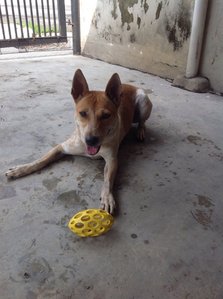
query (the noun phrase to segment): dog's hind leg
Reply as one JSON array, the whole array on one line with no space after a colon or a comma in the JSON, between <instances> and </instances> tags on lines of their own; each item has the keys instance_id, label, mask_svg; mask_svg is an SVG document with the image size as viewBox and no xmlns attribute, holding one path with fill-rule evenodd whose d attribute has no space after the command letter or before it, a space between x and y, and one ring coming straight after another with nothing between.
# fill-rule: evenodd
<instances>
[{"instance_id":1,"label":"dog's hind leg","mask_svg":"<svg viewBox=\"0 0 223 299\"><path fill-rule=\"evenodd\" d=\"M30 163L25 164L14 167L10 169L5 173L6 177L10 179L14 179L20 177L25 176L32 173L37 171L43 168L50 163L62 157L65 153L63 149L62 145L57 145L41 158Z\"/></svg>"},{"instance_id":2,"label":"dog's hind leg","mask_svg":"<svg viewBox=\"0 0 223 299\"><path fill-rule=\"evenodd\" d=\"M152 109L152 104L149 98L142 89L138 89L136 95L136 115L137 119L136 122L138 122L137 133L137 138L139 141L143 141L145 138L145 123L146 121L149 117L151 113Z\"/></svg>"}]
</instances>

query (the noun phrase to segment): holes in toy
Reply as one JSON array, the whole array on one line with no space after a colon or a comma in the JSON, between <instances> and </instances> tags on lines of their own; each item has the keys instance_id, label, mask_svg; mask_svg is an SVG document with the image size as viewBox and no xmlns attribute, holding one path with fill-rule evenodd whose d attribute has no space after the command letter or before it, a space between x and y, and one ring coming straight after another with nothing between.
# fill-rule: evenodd
<instances>
[{"instance_id":1,"label":"holes in toy","mask_svg":"<svg viewBox=\"0 0 223 299\"><path fill-rule=\"evenodd\" d=\"M79 229L85 226L84 225L84 224L80 222L77 222L75 225L75 227Z\"/></svg>"},{"instance_id":2,"label":"holes in toy","mask_svg":"<svg viewBox=\"0 0 223 299\"><path fill-rule=\"evenodd\" d=\"M103 218L102 215L98 214L94 214L96 215L93 215L93 218L97 220L99 220Z\"/></svg>"},{"instance_id":3,"label":"holes in toy","mask_svg":"<svg viewBox=\"0 0 223 299\"><path fill-rule=\"evenodd\" d=\"M90 221L88 224L88 225L90 228L94 228L97 227L98 223L97 225L97 222L93 221Z\"/></svg>"},{"instance_id":4,"label":"holes in toy","mask_svg":"<svg viewBox=\"0 0 223 299\"><path fill-rule=\"evenodd\" d=\"M80 218L83 214L84 213L79 213L73 217L76 218L74 219Z\"/></svg>"},{"instance_id":5,"label":"holes in toy","mask_svg":"<svg viewBox=\"0 0 223 299\"><path fill-rule=\"evenodd\" d=\"M102 210L94 209L89 209L87 210L81 211L75 215L73 217L70 221L69 226L69 227L73 232L82 237L90 237L99 236L102 234L107 232L111 227L113 223L113 219L111 215L109 215L106 211Z\"/></svg>"},{"instance_id":6,"label":"holes in toy","mask_svg":"<svg viewBox=\"0 0 223 299\"><path fill-rule=\"evenodd\" d=\"M86 215L85 215L81 217L81 221L89 221L90 220L90 216Z\"/></svg>"},{"instance_id":7,"label":"holes in toy","mask_svg":"<svg viewBox=\"0 0 223 299\"><path fill-rule=\"evenodd\" d=\"M105 220L103 220L102 223L103 225L108 226L111 224L111 221L107 219Z\"/></svg>"}]
</instances>

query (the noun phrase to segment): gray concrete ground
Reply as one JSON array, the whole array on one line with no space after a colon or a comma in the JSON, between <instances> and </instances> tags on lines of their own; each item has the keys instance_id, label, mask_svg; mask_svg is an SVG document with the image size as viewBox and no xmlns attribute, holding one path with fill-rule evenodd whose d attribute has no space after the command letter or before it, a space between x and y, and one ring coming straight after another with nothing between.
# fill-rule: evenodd
<instances>
[{"instance_id":1,"label":"gray concrete ground","mask_svg":"<svg viewBox=\"0 0 223 299\"><path fill-rule=\"evenodd\" d=\"M22 298L32 299L49 298L130 299L137 298L148 299L152 298L215 299L223 298L223 202L222 198L223 184L223 98L212 94L196 94L172 87L170 82L150 75L78 56L74 57L70 55L32 58L29 53L26 58L16 59L12 56L1 56L0 67L0 138L1 142L0 165L0 294L1 299ZM115 187L115 193L118 204L118 210L112 230L103 236L95 238L80 238L67 229L68 220L80 209L98 207L100 190L103 178L103 161L95 161L79 157L68 157L35 174L13 181L7 181L3 172L12 166L31 161L39 157L53 146L69 137L74 127L73 116L73 102L70 95L70 90L73 73L78 68L82 68L92 89L103 89L112 73L118 72L123 82L131 83L143 88L149 93L154 106L151 118L147 123L147 134L145 143L136 143L134 136L134 127L120 148L120 165Z\"/></svg>"}]
</instances>

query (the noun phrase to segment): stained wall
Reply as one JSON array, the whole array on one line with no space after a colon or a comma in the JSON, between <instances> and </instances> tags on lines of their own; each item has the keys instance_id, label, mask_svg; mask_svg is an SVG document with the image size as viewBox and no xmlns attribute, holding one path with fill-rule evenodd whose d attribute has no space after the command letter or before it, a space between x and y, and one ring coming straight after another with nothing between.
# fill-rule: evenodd
<instances>
[{"instance_id":1,"label":"stained wall","mask_svg":"<svg viewBox=\"0 0 223 299\"><path fill-rule=\"evenodd\" d=\"M174 78L176 75L185 73L192 19L194 0L109 0L80 0L81 12L82 50L84 55L100 59L109 62L136 69L168 78Z\"/></svg>"}]
</instances>

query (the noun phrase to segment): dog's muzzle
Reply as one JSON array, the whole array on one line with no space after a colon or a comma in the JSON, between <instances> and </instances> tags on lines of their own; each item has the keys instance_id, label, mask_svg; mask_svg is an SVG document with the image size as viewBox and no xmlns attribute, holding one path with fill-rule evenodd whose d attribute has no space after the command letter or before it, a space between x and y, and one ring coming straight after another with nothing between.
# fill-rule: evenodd
<instances>
[{"instance_id":1,"label":"dog's muzzle","mask_svg":"<svg viewBox=\"0 0 223 299\"><path fill-rule=\"evenodd\" d=\"M85 139L85 140L87 147L87 152L89 155L93 155L97 154L100 149L99 140L100 139L96 136L87 136Z\"/></svg>"}]
</instances>

